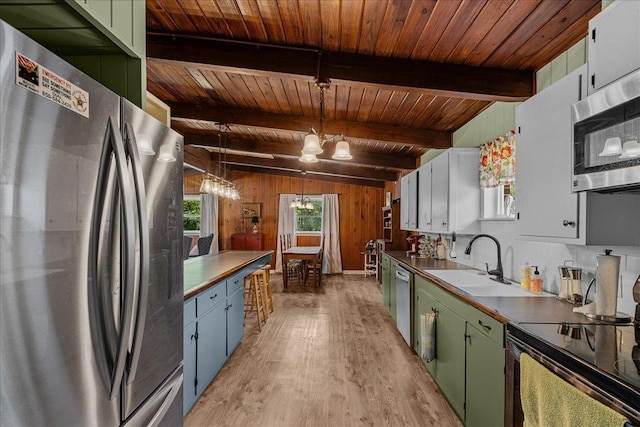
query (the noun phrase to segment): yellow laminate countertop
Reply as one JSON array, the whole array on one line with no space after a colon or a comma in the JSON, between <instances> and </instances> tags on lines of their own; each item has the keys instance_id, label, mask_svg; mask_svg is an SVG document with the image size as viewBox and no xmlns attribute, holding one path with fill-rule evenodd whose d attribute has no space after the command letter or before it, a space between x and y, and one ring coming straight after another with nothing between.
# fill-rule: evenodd
<instances>
[{"instance_id":1,"label":"yellow laminate countertop","mask_svg":"<svg viewBox=\"0 0 640 427\"><path fill-rule=\"evenodd\" d=\"M229 277L252 263L264 258L264 263L268 263L272 257L273 251L223 251L215 254L205 255L188 259L184 261L184 300L188 299L205 290L216 283Z\"/></svg>"}]
</instances>

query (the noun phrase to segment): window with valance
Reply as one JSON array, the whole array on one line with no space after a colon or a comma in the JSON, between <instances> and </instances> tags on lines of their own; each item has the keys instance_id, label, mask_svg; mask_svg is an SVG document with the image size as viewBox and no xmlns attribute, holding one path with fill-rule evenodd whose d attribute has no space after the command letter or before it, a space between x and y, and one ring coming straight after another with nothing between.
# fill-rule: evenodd
<instances>
[{"instance_id":1,"label":"window with valance","mask_svg":"<svg viewBox=\"0 0 640 427\"><path fill-rule=\"evenodd\" d=\"M480 145L480 162L479 166L480 178L480 185L483 195L483 218L513 218L515 214L515 178L516 162L515 158L516 148L516 135L514 129L503 136L499 136L492 141Z\"/></svg>"},{"instance_id":2,"label":"window with valance","mask_svg":"<svg viewBox=\"0 0 640 427\"><path fill-rule=\"evenodd\" d=\"M503 136L499 136L493 141L484 143L480 145L480 184L481 188L492 188L501 185L511 185L515 183L515 171L516 165L515 156L516 142L515 129Z\"/></svg>"}]
</instances>

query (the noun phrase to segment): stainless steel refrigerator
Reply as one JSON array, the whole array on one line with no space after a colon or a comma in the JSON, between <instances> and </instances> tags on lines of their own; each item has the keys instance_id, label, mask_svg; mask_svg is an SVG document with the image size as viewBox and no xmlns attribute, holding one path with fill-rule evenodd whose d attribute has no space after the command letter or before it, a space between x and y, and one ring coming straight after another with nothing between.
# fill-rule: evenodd
<instances>
[{"instance_id":1,"label":"stainless steel refrigerator","mask_svg":"<svg viewBox=\"0 0 640 427\"><path fill-rule=\"evenodd\" d=\"M107 89L0 20L0 426L117 426L182 425L182 310L183 306L182 233L182 137Z\"/></svg>"}]
</instances>

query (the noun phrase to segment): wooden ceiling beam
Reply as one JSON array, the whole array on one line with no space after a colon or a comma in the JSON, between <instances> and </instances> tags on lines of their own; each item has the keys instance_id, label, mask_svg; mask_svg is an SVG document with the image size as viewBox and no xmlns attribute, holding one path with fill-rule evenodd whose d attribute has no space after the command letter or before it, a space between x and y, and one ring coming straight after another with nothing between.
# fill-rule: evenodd
<instances>
[{"instance_id":1,"label":"wooden ceiling beam","mask_svg":"<svg viewBox=\"0 0 640 427\"><path fill-rule=\"evenodd\" d=\"M486 101L523 101L534 94L534 71L505 69L441 63L338 52L323 52L319 50L285 46L157 33L147 33L147 57L162 60L183 62L185 67L210 68L220 71L268 75L273 73L298 76L308 79L331 80L393 88L418 89L432 95L468 98Z\"/></svg>"},{"instance_id":2,"label":"wooden ceiling beam","mask_svg":"<svg viewBox=\"0 0 640 427\"><path fill-rule=\"evenodd\" d=\"M185 103L168 103L171 109L172 120L179 120L183 119L208 121L228 124L232 124L304 132L308 132L310 127L316 127L318 123L318 118L265 112L257 110L242 109L230 107L218 107L206 105L196 105ZM330 135L343 135L350 137L427 148L449 148L452 144L452 132L413 128L373 123L365 123L352 121L323 119L324 133Z\"/></svg>"},{"instance_id":3,"label":"wooden ceiling beam","mask_svg":"<svg viewBox=\"0 0 640 427\"><path fill-rule=\"evenodd\" d=\"M402 170L411 170L416 168L416 158L408 156L396 155L389 155L373 153L361 150L351 145L350 149L353 159L346 162L350 164L357 164L372 167L381 167ZM299 158L301 154L302 143L300 146L275 142L265 142L252 139L242 139L235 137L231 137L227 139L227 148L233 150L276 155ZM218 147L217 133L210 136L201 134L183 133L186 145L209 147ZM321 158L330 156L334 149L335 143L331 142L327 142L324 147L325 152L320 156ZM336 162L345 162L333 160L329 157L326 161Z\"/></svg>"},{"instance_id":4,"label":"wooden ceiling beam","mask_svg":"<svg viewBox=\"0 0 640 427\"><path fill-rule=\"evenodd\" d=\"M378 181L361 179L327 175L317 174L310 172L305 176L309 179L332 182L380 188L385 188L385 181ZM259 166L241 165L232 165L230 169L244 172L286 176L297 178L301 178L300 170L267 169Z\"/></svg>"},{"instance_id":5,"label":"wooden ceiling beam","mask_svg":"<svg viewBox=\"0 0 640 427\"><path fill-rule=\"evenodd\" d=\"M216 175L220 175L216 158L206 149L184 145L184 163L213 174Z\"/></svg>"},{"instance_id":6,"label":"wooden ceiling beam","mask_svg":"<svg viewBox=\"0 0 640 427\"><path fill-rule=\"evenodd\" d=\"M235 155L227 155L223 163L231 165L251 166L272 169L280 169L296 171L304 170L310 173L372 180L381 181L396 181L398 177L397 172L381 170L344 164L334 164L321 161L316 163L303 163L296 159L285 159L281 158L275 159L260 158L256 157Z\"/></svg>"}]
</instances>

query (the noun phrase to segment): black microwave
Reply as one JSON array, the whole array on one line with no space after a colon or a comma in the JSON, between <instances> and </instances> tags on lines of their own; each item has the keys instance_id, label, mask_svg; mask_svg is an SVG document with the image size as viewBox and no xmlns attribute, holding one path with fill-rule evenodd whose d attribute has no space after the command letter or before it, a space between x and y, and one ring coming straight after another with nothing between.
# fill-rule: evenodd
<instances>
[{"instance_id":1,"label":"black microwave","mask_svg":"<svg viewBox=\"0 0 640 427\"><path fill-rule=\"evenodd\" d=\"M640 190L640 70L637 70L582 100L572 106L573 138L573 159L572 192L591 190L607 192L611 191Z\"/></svg>"}]
</instances>

